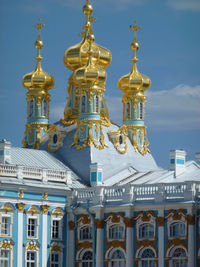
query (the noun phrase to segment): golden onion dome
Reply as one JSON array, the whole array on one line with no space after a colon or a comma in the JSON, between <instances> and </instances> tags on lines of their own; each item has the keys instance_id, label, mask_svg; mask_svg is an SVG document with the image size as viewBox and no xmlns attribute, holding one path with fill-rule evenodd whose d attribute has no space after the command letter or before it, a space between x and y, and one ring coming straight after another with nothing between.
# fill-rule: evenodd
<instances>
[{"instance_id":1,"label":"golden onion dome","mask_svg":"<svg viewBox=\"0 0 200 267\"><path fill-rule=\"evenodd\" d=\"M54 85L54 78L49 74L43 71L41 66L41 62L42 58L40 54L40 50L43 46L43 43L40 37L40 31L43 26L44 28L44 24L41 24L40 20L39 18L37 26L36 24L35 27L36 28L38 29L38 37L35 43L35 47L37 50L37 56L36 58L37 62L36 67L34 71L23 76L22 83L25 88L29 90L50 90Z\"/></svg>"},{"instance_id":2,"label":"golden onion dome","mask_svg":"<svg viewBox=\"0 0 200 267\"><path fill-rule=\"evenodd\" d=\"M100 84L105 83L106 77L106 73L103 69L96 66L97 65L93 63L92 52L92 44L93 40L91 40L90 49L89 47L88 56L88 62L86 66L80 68L75 71L73 76L73 80L75 84L86 84L84 83L91 84Z\"/></svg>"},{"instance_id":3,"label":"golden onion dome","mask_svg":"<svg viewBox=\"0 0 200 267\"><path fill-rule=\"evenodd\" d=\"M63 59L64 65L68 68L73 71L86 65L87 65L88 59L88 54L90 43L90 38L92 34L94 39L94 36L92 30L92 22L97 19L95 19L92 15L93 9L91 3L87 0L86 3L83 8L83 12L86 16L86 22L83 28L83 30L81 34L82 38L81 42L71 47L66 50ZM95 64L104 69L106 69L109 65L112 59L112 57L110 51L94 42L92 44L92 59Z\"/></svg>"},{"instance_id":4,"label":"golden onion dome","mask_svg":"<svg viewBox=\"0 0 200 267\"><path fill-rule=\"evenodd\" d=\"M138 72L136 64L138 60L136 57L136 52L139 48L139 45L136 39L136 31L141 28L137 26L136 21L133 27L129 27L134 31L134 39L131 45L131 50L133 51L133 55L132 62L133 63L132 67L131 72L124 76L119 79L118 84L118 88L124 92L141 91L145 91L149 88L151 84L151 80L146 76Z\"/></svg>"}]
</instances>

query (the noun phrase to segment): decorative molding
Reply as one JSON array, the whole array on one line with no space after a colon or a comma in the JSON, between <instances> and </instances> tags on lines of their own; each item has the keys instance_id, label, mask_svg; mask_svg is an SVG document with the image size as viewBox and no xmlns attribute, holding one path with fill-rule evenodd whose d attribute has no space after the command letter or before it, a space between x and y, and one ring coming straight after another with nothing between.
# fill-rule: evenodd
<instances>
[{"instance_id":1,"label":"decorative molding","mask_svg":"<svg viewBox=\"0 0 200 267\"><path fill-rule=\"evenodd\" d=\"M70 221L68 222L69 230L74 230L75 226L75 225L74 221Z\"/></svg>"},{"instance_id":2,"label":"decorative molding","mask_svg":"<svg viewBox=\"0 0 200 267\"><path fill-rule=\"evenodd\" d=\"M94 220L96 221L94 221L96 229L104 229L104 222L105 224L104 220L96 219Z\"/></svg>"},{"instance_id":3,"label":"decorative molding","mask_svg":"<svg viewBox=\"0 0 200 267\"><path fill-rule=\"evenodd\" d=\"M195 223L195 217L192 215L187 215L186 218L188 225L194 225Z\"/></svg>"},{"instance_id":4,"label":"decorative molding","mask_svg":"<svg viewBox=\"0 0 200 267\"><path fill-rule=\"evenodd\" d=\"M86 241L85 242L79 243L77 246L77 251L79 251L81 249L87 249L92 248L92 242Z\"/></svg>"},{"instance_id":5,"label":"decorative molding","mask_svg":"<svg viewBox=\"0 0 200 267\"><path fill-rule=\"evenodd\" d=\"M163 227L164 225L164 217L158 217L157 219L158 225L159 227Z\"/></svg>"},{"instance_id":6,"label":"decorative molding","mask_svg":"<svg viewBox=\"0 0 200 267\"><path fill-rule=\"evenodd\" d=\"M51 246L51 251L58 252L62 252L62 247L60 246L61 245L55 244Z\"/></svg>"},{"instance_id":7,"label":"decorative molding","mask_svg":"<svg viewBox=\"0 0 200 267\"><path fill-rule=\"evenodd\" d=\"M146 239L144 240L139 241L139 243L137 245L137 250L141 248L142 247L153 247L156 251L156 248L155 241Z\"/></svg>"},{"instance_id":8,"label":"decorative molding","mask_svg":"<svg viewBox=\"0 0 200 267\"><path fill-rule=\"evenodd\" d=\"M111 247L114 248L120 247L125 251L126 251L126 247L125 242L116 240L112 240L114 241L109 242L107 248L107 250L111 248Z\"/></svg>"},{"instance_id":9,"label":"decorative molding","mask_svg":"<svg viewBox=\"0 0 200 267\"><path fill-rule=\"evenodd\" d=\"M42 208L42 213L45 215L47 215L48 211L48 209L51 207L47 205L43 205L41 206Z\"/></svg>"},{"instance_id":10,"label":"decorative molding","mask_svg":"<svg viewBox=\"0 0 200 267\"><path fill-rule=\"evenodd\" d=\"M134 223L134 218L130 218L124 217L124 222L126 227L132 228Z\"/></svg>"},{"instance_id":11,"label":"decorative molding","mask_svg":"<svg viewBox=\"0 0 200 267\"><path fill-rule=\"evenodd\" d=\"M14 206L10 203L6 203L0 208L0 212L9 213L14 213L14 208L15 210Z\"/></svg>"},{"instance_id":12,"label":"decorative molding","mask_svg":"<svg viewBox=\"0 0 200 267\"><path fill-rule=\"evenodd\" d=\"M12 249L12 248L14 244L15 243L11 240L7 240L5 239L1 241L0 244L0 248L7 249Z\"/></svg>"},{"instance_id":13,"label":"decorative molding","mask_svg":"<svg viewBox=\"0 0 200 267\"><path fill-rule=\"evenodd\" d=\"M40 214L40 210L39 207L35 206L30 206L32 207L28 208L29 209L25 212L28 214L32 214L32 215L36 214Z\"/></svg>"},{"instance_id":14,"label":"decorative molding","mask_svg":"<svg viewBox=\"0 0 200 267\"><path fill-rule=\"evenodd\" d=\"M170 247L175 246L182 246L186 248L187 250L187 246L185 240L177 238L170 240L168 240L168 247L166 249L167 251Z\"/></svg>"},{"instance_id":15,"label":"decorative molding","mask_svg":"<svg viewBox=\"0 0 200 267\"><path fill-rule=\"evenodd\" d=\"M38 242L34 241L30 241L26 246L26 250L37 251L39 250L39 246Z\"/></svg>"},{"instance_id":16,"label":"decorative molding","mask_svg":"<svg viewBox=\"0 0 200 267\"><path fill-rule=\"evenodd\" d=\"M24 210L25 204L23 203L17 203L17 208L19 213L23 213L23 208Z\"/></svg>"},{"instance_id":17,"label":"decorative molding","mask_svg":"<svg viewBox=\"0 0 200 267\"><path fill-rule=\"evenodd\" d=\"M82 214L81 213L78 217L78 223L86 224L90 224L91 223L91 219L88 215Z\"/></svg>"},{"instance_id":18,"label":"decorative molding","mask_svg":"<svg viewBox=\"0 0 200 267\"><path fill-rule=\"evenodd\" d=\"M52 216L61 217L65 216L64 215L64 211L60 208L55 208L57 209L54 209L51 213Z\"/></svg>"}]
</instances>

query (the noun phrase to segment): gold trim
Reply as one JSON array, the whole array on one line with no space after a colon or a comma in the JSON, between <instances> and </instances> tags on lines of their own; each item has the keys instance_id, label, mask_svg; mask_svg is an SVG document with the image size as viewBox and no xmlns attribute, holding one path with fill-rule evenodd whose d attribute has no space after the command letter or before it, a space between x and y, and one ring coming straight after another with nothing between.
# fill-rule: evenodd
<instances>
[{"instance_id":1,"label":"gold trim","mask_svg":"<svg viewBox=\"0 0 200 267\"><path fill-rule=\"evenodd\" d=\"M42 211L43 215L47 215L48 211L50 207L51 206L45 205L41 205L42 209Z\"/></svg>"},{"instance_id":2,"label":"gold trim","mask_svg":"<svg viewBox=\"0 0 200 267\"><path fill-rule=\"evenodd\" d=\"M18 214L19 213L23 213L23 208L24 210L25 204L23 203L17 203Z\"/></svg>"}]
</instances>

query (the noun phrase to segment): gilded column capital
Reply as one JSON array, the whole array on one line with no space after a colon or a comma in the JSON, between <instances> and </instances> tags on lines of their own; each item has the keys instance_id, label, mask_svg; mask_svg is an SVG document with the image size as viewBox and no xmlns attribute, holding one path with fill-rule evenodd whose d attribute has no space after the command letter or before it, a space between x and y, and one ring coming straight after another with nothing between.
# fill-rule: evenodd
<instances>
[{"instance_id":1,"label":"gilded column capital","mask_svg":"<svg viewBox=\"0 0 200 267\"><path fill-rule=\"evenodd\" d=\"M195 219L193 215L187 215L186 218L188 225L194 225L195 221Z\"/></svg>"},{"instance_id":2,"label":"gilded column capital","mask_svg":"<svg viewBox=\"0 0 200 267\"><path fill-rule=\"evenodd\" d=\"M105 220L95 219L95 221L94 221L96 229L104 229L104 221Z\"/></svg>"},{"instance_id":3,"label":"gilded column capital","mask_svg":"<svg viewBox=\"0 0 200 267\"><path fill-rule=\"evenodd\" d=\"M17 203L18 214L19 213L23 213L23 208L24 210L25 204L23 203Z\"/></svg>"},{"instance_id":4,"label":"gilded column capital","mask_svg":"<svg viewBox=\"0 0 200 267\"><path fill-rule=\"evenodd\" d=\"M130 218L126 217L124 218L124 222L126 226L127 227L132 228L134 223L134 218Z\"/></svg>"},{"instance_id":5,"label":"gilded column capital","mask_svg":"<svg viewBox=\"0 0 200 267\"><path fill-rule=\"evenodd\" d=\"M41 206L42 208L42 213L45 215L47 215L48 209L51 207L47 205L43 205Z\"/></svg>"},{"instance_id":6,"label":"gilded column capital","mask_svg":"<svg viewBox=\"0 0 200 267\"><path fill-rule=\"evenodd\" d=\"M75 225L74 221L70 221L68 222L69 230L74 230L75 226Z\"/></svg>"},{"instance_id":7,"label":"gilded column capital","mask_svg":"<svg viewBox=\"0 0 200 267\"><path fill-rule=\"evenodd\" d=\"M159 227L163 227L164 225L164 217L158 217L157 219L158 225Z\"/></svg>"}]
</instances>

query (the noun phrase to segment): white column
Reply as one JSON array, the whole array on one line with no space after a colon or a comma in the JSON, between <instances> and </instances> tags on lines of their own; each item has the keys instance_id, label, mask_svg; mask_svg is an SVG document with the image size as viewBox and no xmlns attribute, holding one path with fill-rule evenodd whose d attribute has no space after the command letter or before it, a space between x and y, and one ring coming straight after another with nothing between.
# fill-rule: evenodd
<instances>
[{"instance_id":1,"label":"white column","mask_svg":"<svg viewBox=\"0 0 200 267\"><path fill-rule=\"evenodd\" d=\"M104 244L104 218L103 220L104 215L102 209L102 208L96 210L96 217L95 221L96 231L96 267L103 267L104 265L104 254L103 250Z\"/></svg>"},{"instance_id":2,"label":"white column","mask_svg":"<svg viewBox=\"0 0 200 267\"><path fill-rule=\"evenodd\" d=\"M132 212L131 211L127 211L126 214L127 218L125 219L126 229L126 267L132 267L133 265L133 220L131 218L132 216Z\"/></svg>"},{"instance_id":3,"label":"white column","mask_svg":"<svg viewBox=\"0 0 200 267\"><path fill-rule=\"evenodd\" d=\"M74 219L72 215L73 214L68 214L68 218L67 231L67 266L69 266L73 267L74 265L74 252L75 254L74 247L74 226L75 228Z\"/></svg>"},{"instance_id":4,"label":"white column","mask_svg":"<svg viewBox=\"0 0 200 267\"><path fill-rule=\"evenodd\" d=\"M164 217L158 217L158 266L160 267L164 267Z\"/></svg>"},{"instance_id":5,"label":"white column","mask_svg":"<svg viewBox=\"0 0 200 267\"><path fill-rule=\"evenodd\" d=\"M42 217L42 260L41 258L42 263L42 267L46 267L47 265L47 261L48 257L47 256L47 226L48 228L47 221L47 214L49 207L48 205L42 205L42 214L43 212Z\"/></svg>"},{"instance_id":6,"label":"white column","mask_svg":"<svg viewBox=\"0 0 200 267\"><path fill-rule=\"evenodd\" d=\"M23 209L25 205L26 204L20 203L17 204L18 212L18 235L17 252L17 267L22 267L23 265Z\"/></svg>"},{"instance_id":7,"label":"white column","mask_svg":"<svg viewBox=\"0 0 200 267\"><path fill-rule=\"evenodd\" d=\"M194 267L194 217L192 215L188 215L187 217L188 225L188 266L193 267Z\"/></svg>"}]
</instances>

